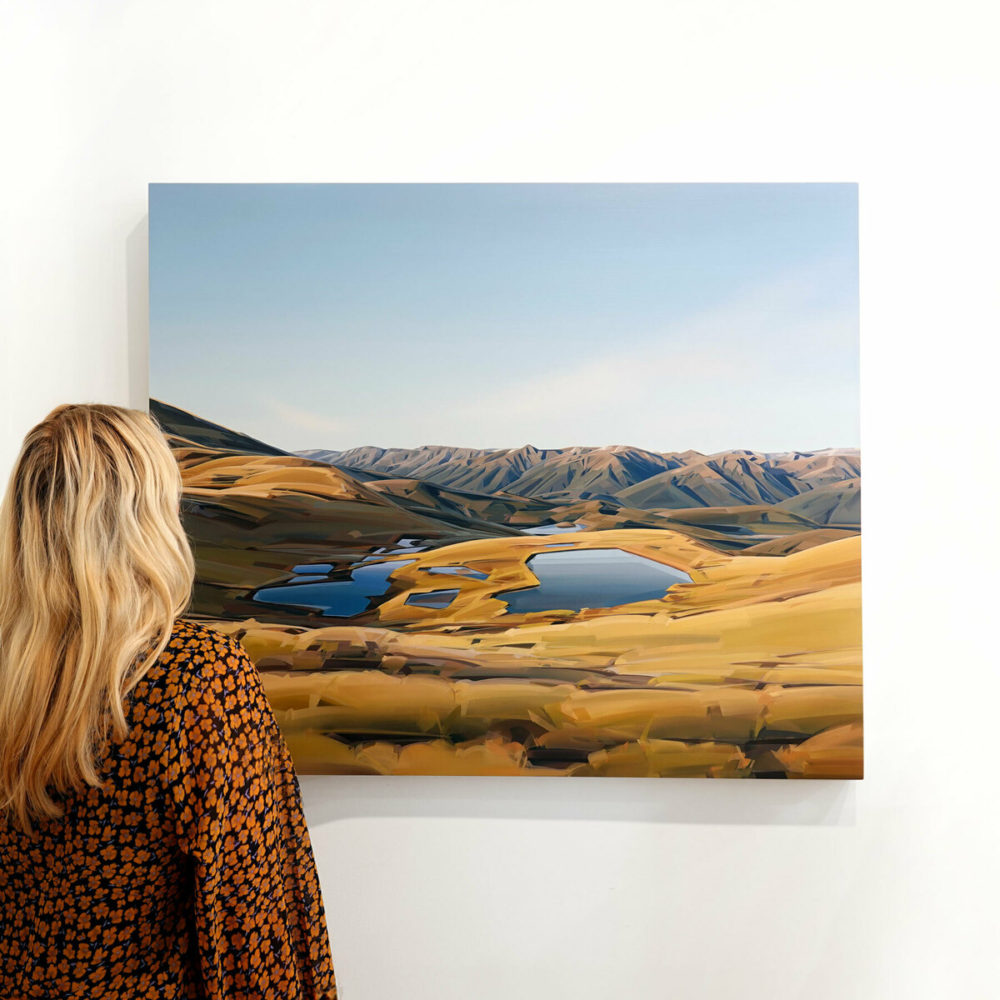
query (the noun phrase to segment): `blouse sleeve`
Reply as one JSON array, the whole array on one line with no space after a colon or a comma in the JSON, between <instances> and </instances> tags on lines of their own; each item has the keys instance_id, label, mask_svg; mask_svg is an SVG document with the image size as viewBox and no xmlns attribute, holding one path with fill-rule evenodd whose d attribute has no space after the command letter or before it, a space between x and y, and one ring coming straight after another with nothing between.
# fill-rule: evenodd
<instances>
[{"instance_id":1,"label":"blouse sleeve","mask_svg":"<svg viewBox=\"0 0 1000 1000\"><path fill-rule=\"evenodd\" d=\"M182 700L168 769L179 848L192 859L194 875L194 922L205 995L210 1000L335 1000L337 992L320 887L292 760L266 697L258 671L239 642L221 635L211 640Z\"/></svg>"}]
</instances>

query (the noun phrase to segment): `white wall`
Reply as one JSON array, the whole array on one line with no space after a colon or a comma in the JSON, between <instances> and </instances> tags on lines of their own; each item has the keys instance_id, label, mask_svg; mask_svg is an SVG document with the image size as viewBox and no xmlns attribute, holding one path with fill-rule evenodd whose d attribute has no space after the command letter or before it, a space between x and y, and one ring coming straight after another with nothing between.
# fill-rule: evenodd
<instances>
[{"instance_id":1,"label":"white wall","mask_svg":"<svg viewBox=\"0 0 1000 1000\"><path fill-rule=\"evenodd\" d=\"M861 784L601 779L306 778L302 781L324 886L340 987L345 1000L485 1000L630 997L639 1000L868 1000L997 997L997 780L1000 744L993 571L997 561L996 376L998 289L995 25L989 2L604 2L114 2L44 1L0 4L2 411L0 471L5 478L24 432L59 401L99 400L142 406L146 398L145 202L147 181L847 180L861 182L868 777Z\"/></svg>"}]
</instances>

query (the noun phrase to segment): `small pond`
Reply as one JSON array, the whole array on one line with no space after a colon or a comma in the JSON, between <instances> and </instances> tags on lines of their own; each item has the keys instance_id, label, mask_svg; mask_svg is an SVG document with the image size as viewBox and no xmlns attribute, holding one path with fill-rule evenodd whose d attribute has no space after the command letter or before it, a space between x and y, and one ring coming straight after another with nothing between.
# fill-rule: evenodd
<instances>
[{"instance_id":1,"label":"small pond","mask_svg":"<svg viewBox=\"0 0 1000 1000\"><path fill-rule=\"evenodd\" d=\"M437 609L447 608L459 593L457 589L430 592L409 594L405 602L409 605Z\"/></svg>"},{"instance_id":2,"label":"small pond","mask_svg":"<svg viewBox=\"0 0 1000 1000\"><path fill-rule=\"evenodd\" d=\"M311 575L278 586L262 588L251 595L253 600L261 603L318 610L326 617L348 618L358 615L369 608L372 599L384 595L389 587L391 573L414 559L386 561L357 566L351 571L350 579L333 581ZM295 569L315 569L318 567L300 566Z\"/></svg>"},{"instance_id":3,"label":"small pond","mask_svg":"<svg viewBox=\"0 0 1000 1000\"><path fill-rule=\"evenodd\" d=\"M488 579L488 574L470 568L470 567L456 565L454 566L426 567L425 573L433 574L454 575L483 580Z\"/></svg>"}]
</instances>

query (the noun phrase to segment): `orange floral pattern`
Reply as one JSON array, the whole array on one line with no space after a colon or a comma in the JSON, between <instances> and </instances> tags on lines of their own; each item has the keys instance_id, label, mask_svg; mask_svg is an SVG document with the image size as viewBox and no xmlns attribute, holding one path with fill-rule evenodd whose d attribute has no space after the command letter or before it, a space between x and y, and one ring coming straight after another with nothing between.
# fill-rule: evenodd
<instances>
[{"instance_id":1,"label":"orange floral pattern","mask_svg":"<svg viewBox=\"0 0 1000 1000\"><path fill-rule=\"evenodd\" d=\"M194 622L179 619L162 656L134 690L128 704L130 734L123 740L112 740L99 760L104 786L66 796L64 818L38 821L32 834L24 834L0 814L0 996L6 1000L86 998L98 1000L334 1000L337 994L323 903L294 768L255 667L239 642Z\"/></svg>"}]
</instances>

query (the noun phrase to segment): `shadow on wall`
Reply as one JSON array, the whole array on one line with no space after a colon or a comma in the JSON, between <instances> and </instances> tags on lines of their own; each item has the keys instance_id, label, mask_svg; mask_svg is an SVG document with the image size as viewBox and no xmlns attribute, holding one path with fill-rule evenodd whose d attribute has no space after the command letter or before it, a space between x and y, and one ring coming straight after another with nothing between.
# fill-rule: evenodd
<instances>
[{"instance_id":1,"label":"shadow on wall","mask_svg":"<svg viewBox=\"0 0 1000 1000\"><path fill-rule=\"evenodd\" d=\"M701 779L601 778L575 778L571 781L544 778L417 776L341 776L301 775L299 780L310 826L363 817L436 817L589 820L689 824L852 827L856 822L856 783L851 781L714 781Z\"/></svg>"},{"instance_id":2,"label":"shadow on wall","mask_svg":"<svg viewBox=\"0 0 1000 1000\"><path fill-rule=\"evenodd\" d=\"M126 323L129 406L136 409L148 410L149 390L149 258L148 247L149 225L148 215L144 215L126 239L125 253L126 265Z\"/></svg>"}]
</instances>

